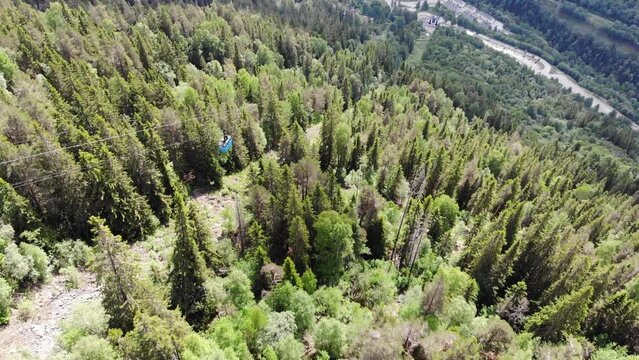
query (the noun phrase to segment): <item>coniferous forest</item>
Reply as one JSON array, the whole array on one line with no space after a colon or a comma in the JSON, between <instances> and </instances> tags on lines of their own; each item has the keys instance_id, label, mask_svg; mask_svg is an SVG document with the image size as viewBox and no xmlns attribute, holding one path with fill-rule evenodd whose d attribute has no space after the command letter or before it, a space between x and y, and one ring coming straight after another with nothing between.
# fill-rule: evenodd
<instances>
[{"instance_id":1,"label":"coniferous forest","mask_svg":"<svg viewBox=\"0 0 639 360\"><path fill-rule=\"evenodd\" d=\"M439 29L420 47L415 46L423 31L414 13L390 8L383 1L292 0L180 1L85 1L35 2L0 0L0 325L7 327L38 316L29 296L59 278L70 289L86 286L81 279L91 277L100 291L96 299L76 303L59 326L51 359L280 359L603 359L639 359L639 135L624 119L600 114L585 101L454 29ZM33 359L37 355L0 349L0 359ZM222 151L219 142L226 135L233 139L230 151Z\"/></svg>"}]
</instances>

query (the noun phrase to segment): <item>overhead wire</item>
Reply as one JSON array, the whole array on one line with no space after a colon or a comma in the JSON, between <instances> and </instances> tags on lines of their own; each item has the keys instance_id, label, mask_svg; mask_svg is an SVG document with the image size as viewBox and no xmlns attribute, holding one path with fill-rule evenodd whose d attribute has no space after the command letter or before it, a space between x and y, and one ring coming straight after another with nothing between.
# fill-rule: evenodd
<instances>
[{"instance_id":1,"label":"overhead wire","mask_svg":"<svg viewBox=\"0 0 639 360\"><path fill-rule=\"evenodd\" d=\"M26 180L20 182L9 184L14 188L18 188L52 179L61 177L65 175L82 172L99 166L107 163L110 159L103 159L94 164L76 169L50 173L43 177L39 178ZM186 141L175 142L164 146L159 149L164 149L178 145L190 142L190 140L184 140Z\"/></svg>"},{"instance_id":2,"label":"overhead wire","mask_svg":"<svg viewBox=\"0 0 639 360\"><path fill-rule=\"evenodd\" d=\"M0 165L7 165L51 154L95 144L128 136L136 135L149 130L163 128L175 125L182 124L182 120L164 124L160 124L133 131L128 131L124 133L97 139L77 144L62 147L55 149L28 155L8 160L1 161ZM104 160L92 166L79 169L69 170L48 174L47 176L31 180L27 180L11 184L12 187L17 188L61 177L65 175L85 171L101 164L107 160ZM227 107L226 113L230 115L236 112L239 114L246 109L242 108L231 109ZM372 69L365 68L354 72L346 76L351 77ZM187 140L181 142L177 142L161 147L164 149L175 145L179 145L191 141ZM203 115L199 116L194 116L194 118L201 120L214 117L212 115ZM14 145L26 144L29 141L24 141ZM331 83L331 79L327 79L327 82ZM341 81L336 85L343 85Z\"/></svg>"}]
</instances>

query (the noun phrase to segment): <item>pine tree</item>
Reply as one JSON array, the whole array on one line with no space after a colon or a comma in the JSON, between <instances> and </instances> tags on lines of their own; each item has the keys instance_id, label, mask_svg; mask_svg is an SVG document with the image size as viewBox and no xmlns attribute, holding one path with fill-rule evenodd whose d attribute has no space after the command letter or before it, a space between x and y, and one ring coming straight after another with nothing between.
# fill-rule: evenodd
<instances>
[{"instance_id":1,"label":"pine tree","mask_svg":"<svg viewBox=\"0 0 639 360\"><path fill-rule=\"evenodd\" d=\"M298 273L294 263L290 257L287 257L284 262L283 269L283 274L282 281L289 281L293 285L302 288L302 281Z\"/></svg>"},{"instance_id":2,"label":"pine tree","mask_svg":"<svg viewBox=\"0 0 639 360\"><path fill-rule=\"evenodd\" d=\"M198 248L197 239L197 231L192 220L187 206L181 194L176 194L174 198L175 208L175 217L176 239L172 260L172 269L169 275L171 286L170 298L172 307L179 308L188 322L198 328L207 324L212 314L208 313L204 305L205 295L206 294L204 284L207 278L205 262Z\"/></svg>"},{"instance_id":3,"label":"pine tree","mask_svg":"<svg viewBox=\"0 0 639 360\"><path fill-rule=\"evenodd\" d=\"M288 241L289 253L296 266L300 271L304 271L309 264L309 253L310 249L309 238L309 233L305 223L304 219L299 216L295 216L289 223L288 236Z\"/></svg>"},{"instance_id":4,"label":"pine tree","mask_svg":"<svg viewBox=\"0 0 639 360\"><path fill-rule=\"evenodd\" d=\"M320 145L320 168L325 172L333 163L334 159L335 137L335 133L336 121L332 116L327 116L322 123Z\"/></svg>"},{"instance_id":5,"label":"pine tree","mask_svg":"<svg viewBox=\"0 0 639 360\"><path fill-rule=\"evenodd\" d=\"M121 329L125 332L133 329L135 315L139 308L137 296L139 295L139 277L140 270L128 246L122 241L121 236L113 236L104 219L93 217L90 220L93 230L96 247L96 256L93 266L97 276L97 281L101 285L102 303L107 313L110 317L109 322L110 327Z\"/></svg>"},{"instance_id":6,"label":"pine tree","mask_svg":"<svg viewBox=\"0 0 639 360\"><path fill-rule=\"evenodd\" d=\"M480 288L478 300L480 304L491 304L495 298L493 280L495 276L493 272L495 266L498 262L499 256L505 243L504 231L497 231L492 233L486 242L474 245L481 249L474 257L467 272L475 278Z\"/></svg>"},{"instance_id":7,"label":"pine tree","mask_svg":"<svg viewBox=\"0 0 639 360\"><path fill-rule=\"evenodd\" d=\"M278 148L280 141L284 135L286 130L285 129L281 117L281 108L276 97L273 96L269 96L264 113L262 115L262 127L266 136L267 142L267 150L275 150Z\"/></svg>"},{"instance_id":8,"label":"pine tree","mask_svg":"<svg viewBox=\"0 0 639 360\"><path fill-rule=\"evenodd\" d=\"M308 294L312 294L316 291L317 287L317 280L313 272L309 267L303 274L301 278L302 282L302 287Z\"/></svg>"},{"instance_id":9,"label":"pine tree","mask_svg":"<svg viewBox=\"0 0 639 360\"><path fill-rule=\"evenodd\" d=\"M600 337L605 334L609 340L621 345L626 346L635 353L639 351L639 339L636 334L639 334L639 302L629 296L628 292L624 290L610 296L593 307L587 320L586 333L593 337Z\"/></svg>"},{"instance_id":10,"label":"pine tree","mask_svg":"<svg viewBox=\"0 0 639 360\"><path fill-rule=\"evenodd\" d=\"M588 286L577 290L560 298L553 303L542 308L528 319L525 325L526 331L530 331L544 340L549 341L559 341L563 340L565 336L579 333L581 329L581 325L587 316L593 290L592 286Z\"/></svg>"},{"instance_id":11,"label":"pine tree","mask_svg":"<svg viewBox=\"0 0 639 360\"><path fill-rule=\"evenodd\" d=\"M331 210L331 205L330 200L327 195L325 188L318 182L314 187L311 196L311 203L313 211L316 216L322 212L326 210Z\"/></svg>"}]
</instances>

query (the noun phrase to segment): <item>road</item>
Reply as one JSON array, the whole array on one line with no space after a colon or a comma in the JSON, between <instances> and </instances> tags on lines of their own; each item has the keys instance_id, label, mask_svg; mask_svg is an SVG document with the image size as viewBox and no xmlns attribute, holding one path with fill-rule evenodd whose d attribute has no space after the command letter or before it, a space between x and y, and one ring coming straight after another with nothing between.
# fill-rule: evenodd
<instances>
[{"instance_id":1,"label":"road","mask_svg":"<svg viewBox=\"0 0 639 360\"><path fill-rule=\"evenodd\" d=\"M577 94L583 97L592 99L592 106L598 106L598 111L604 114L609 114L613 112L620 114L614 107L603 98L591 91L578 84L573 78L559 70L544 59L520 49L482 34L478 34L464 28L467 34L481 39L485 45L495 50L503 53L513 58L521 64L527 67L537 74L555 80L563 87L570 90L572 93ZM639 130L639 125L633 122L628 119L633 129Z\"/></svg>"},{"instance_id":2,"label":"road","mask_svg":"<svg viewBox=\"0 0 639 360\"><path fill-rule=\"evenodd\" d=\"M592 106L598 106L598 111L604 114L608 114L615 112L619 114L623 117L607 100L582 86L575 80L552 65L547 60L505 43L482 34L477 33L462 27L454 26L470 35L479 38L487 46L511 57L521 64L527 67L537 74L556 81L565 88L570 90L572 93L580 95L585 98L592 99ZM400 5L409 10L415 11L415 2L401 2ZM633 129L639 131L639 125L627 119ZM418 12L418 18L421 19L429 15L425 12ZM438 0L427 0L430 4ZM391 0L387 0L390 6Z\"/></svg>"}]
</instances>

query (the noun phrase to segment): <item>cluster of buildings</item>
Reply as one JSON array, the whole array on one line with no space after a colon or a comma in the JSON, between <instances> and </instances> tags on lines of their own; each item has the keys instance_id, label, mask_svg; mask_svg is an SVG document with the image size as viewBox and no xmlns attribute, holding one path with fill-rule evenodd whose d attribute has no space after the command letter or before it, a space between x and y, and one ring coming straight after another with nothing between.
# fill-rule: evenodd
<instances>
[{"instance_id":1,"label":"cluster of buildings","mask_svg":"<svg viewBox=\"0 0 639 360\"><path fill-rule=\"evenodd\" d=\"M457 16L462 16L470 20L473 20L481 26L497 31L504 31L504 24L485 12L479 10L472 5L468 4L462 0L440 0L440 5L451 11Z\"/></svg>"}]
</instances>

